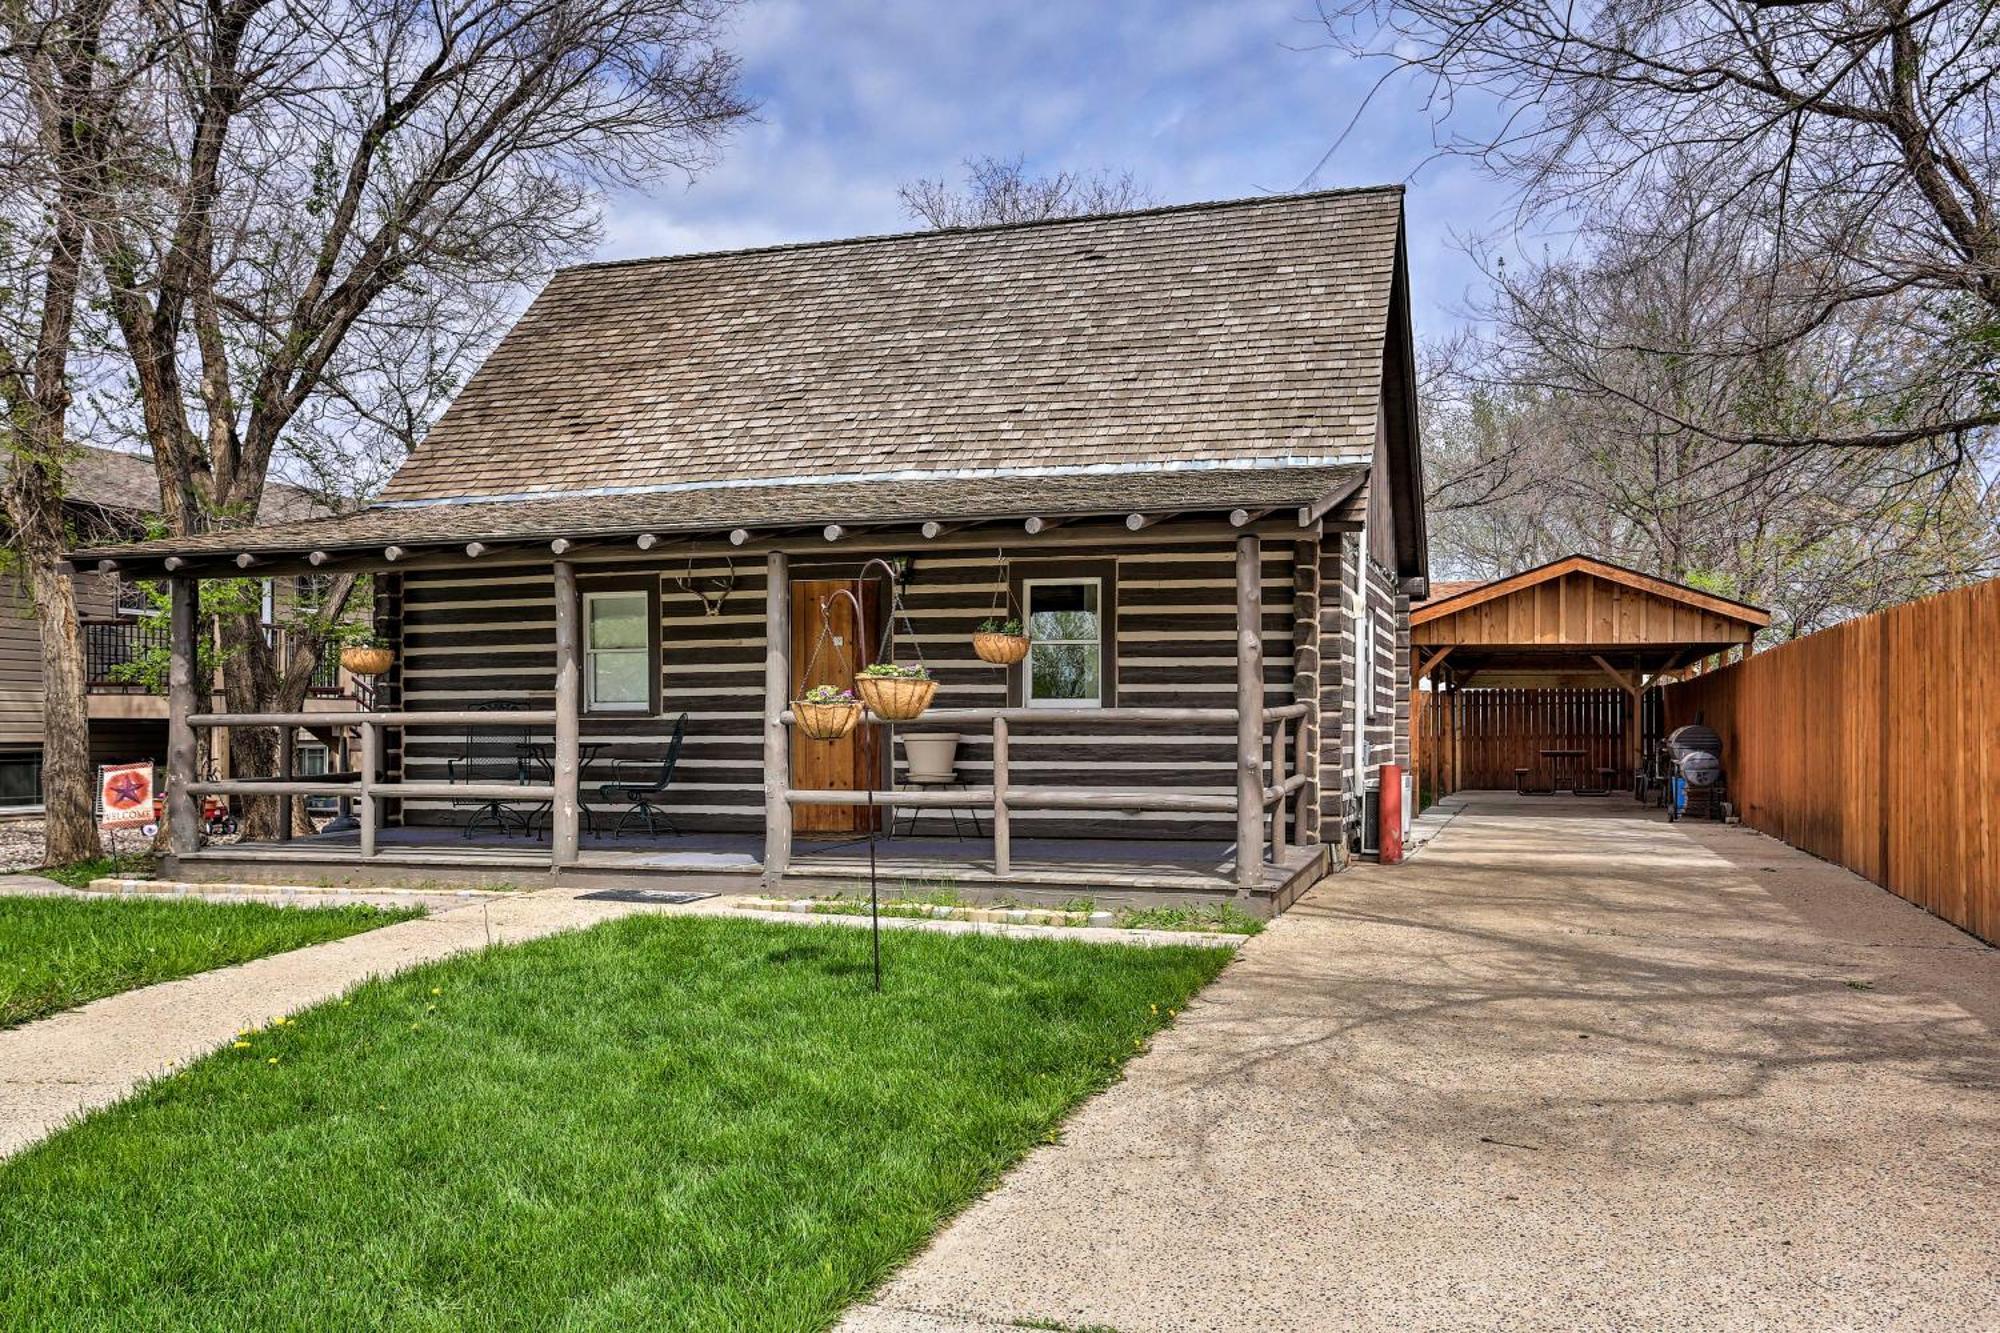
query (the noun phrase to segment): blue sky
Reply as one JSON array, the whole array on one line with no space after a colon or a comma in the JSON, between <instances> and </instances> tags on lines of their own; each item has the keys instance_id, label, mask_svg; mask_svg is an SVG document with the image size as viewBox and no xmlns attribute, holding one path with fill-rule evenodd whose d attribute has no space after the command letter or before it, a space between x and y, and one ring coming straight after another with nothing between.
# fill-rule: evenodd
<instances>
[{"instance_id":1,"label":"blue sky","mask_svg":"<svg viewBox=\"0 0 2000 1333\"><path fill-rule=\"evenodd\" d=\"M1332 50L1308 0L1004 3L963 0L750 0L734 22L747 92L760 103L758 119L731 138L720 162L689 185L672 182L612 199L599 258L627 257L911 229L896 186L917 177L959 178L965 157L1025 155L1032 171L1126 169L1161 202L1182 202L1337 186L1402 182L1406 185L1419 336L1449 330L1476 274L1452 245L1453 233L1488 232L1504 223L1508 195L1461 160L1430 160L1437 128L1407 84L1381 94L1336 154L1326 157L1379 71Z\"/></svg>"}]
</instances>

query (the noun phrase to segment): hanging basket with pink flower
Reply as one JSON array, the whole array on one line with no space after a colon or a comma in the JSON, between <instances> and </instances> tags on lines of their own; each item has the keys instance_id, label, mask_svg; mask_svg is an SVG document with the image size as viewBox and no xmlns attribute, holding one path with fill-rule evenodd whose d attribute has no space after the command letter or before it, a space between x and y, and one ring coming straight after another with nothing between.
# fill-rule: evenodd
<instances>
[{"instance_id":1,"label":"hanging basket with pink flower","mask_svg":"<svg viewBox=\"0 0 2000 1333\"><path fill-rule=\"evenodd\" d=\"M809 738L822 741L836 741L852 733L862 718L862 706L853 693L829 684L823 684L809 689L792 702L792 710L799 730Z\"/></svg>"}]
</instances>

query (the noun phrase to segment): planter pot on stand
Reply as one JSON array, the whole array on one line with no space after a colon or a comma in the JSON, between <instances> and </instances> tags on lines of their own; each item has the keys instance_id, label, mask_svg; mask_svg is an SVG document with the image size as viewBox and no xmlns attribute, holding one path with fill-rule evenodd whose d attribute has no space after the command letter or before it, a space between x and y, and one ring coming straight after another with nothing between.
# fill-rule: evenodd
<instances>
[{"instance_id":1,"label":"planter pot on stand","mask_svg":"<svg viewBox=\"0 0 2000 1333\"><path fill-rule=\"evenodd\" d=\"M955 757L960 738L957 733L933 732L905 732L900 735L907 762L907 781L914 784L943 784L955 781Z\"/></svg>"}]
</instances>

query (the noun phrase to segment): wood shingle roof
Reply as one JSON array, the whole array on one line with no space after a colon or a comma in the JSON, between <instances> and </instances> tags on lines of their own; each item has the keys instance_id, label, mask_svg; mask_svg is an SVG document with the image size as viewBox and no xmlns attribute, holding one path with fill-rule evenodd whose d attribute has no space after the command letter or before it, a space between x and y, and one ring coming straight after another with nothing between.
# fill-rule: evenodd
<instances>
[{"instance_id":1,"label":"wood shingle roof","mask_svg":"<svg viewBox=\"0 0 2000 1333\"><path fill-rule=\"evenodd\" d=\"M1374 446L1401 219L1400 187L1166 208L1091 218L582 266L557 273L390 484L385 501L442 501L657 489L703 481L965 474L1024 467L1366 463Z\"/></svg>"}]
</instances>

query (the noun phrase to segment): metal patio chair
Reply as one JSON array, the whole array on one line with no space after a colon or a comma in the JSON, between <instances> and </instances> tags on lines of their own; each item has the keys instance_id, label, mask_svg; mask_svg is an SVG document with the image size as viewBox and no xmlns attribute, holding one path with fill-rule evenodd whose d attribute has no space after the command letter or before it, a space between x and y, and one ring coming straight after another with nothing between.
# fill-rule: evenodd
<instances>
[{"instance_id":1,"label":"metal patio chair","mask_svg":"<svg viewBox=\"0 0 2000 1333\"><path fill-rule=\"evenodd\" d=\"M624 780L627 767L641 773L648 760L615 760L614 769L620 780L599 787L599 799L603 804L628 806L614 829L613 838L622 836L629 824L643 819L648 836L656 836L662 826L671 834L679 837L680 831L667 812L659 807L672 782L686 731L688 716L684 711L677 720L666 752L651 783Z\"/></svg>"},{"instance_id":2,"label":"metal patio chair","mask_svg":"<svg viewBox=\"0 0 2000 1333\"><path fill-rule=\"evenodd\" d=\"M530 781L532 737L527 727L506 728L497 721L494 725L476 724L467 727L463 755L447 761L447 780L455 785L501 781L526 786ZM460 833L469 840L477 829L488 824L503 834L514 830L524 835L532 834L532 817L503 801L474 798L452 799L453 808L474 808L474 813ZM476 705L471 711L501 714L530 709L530 704L497 700ZM496 745L511 746L511 753L497 754L491 752Z\"/></svg>"}]
</instances>

